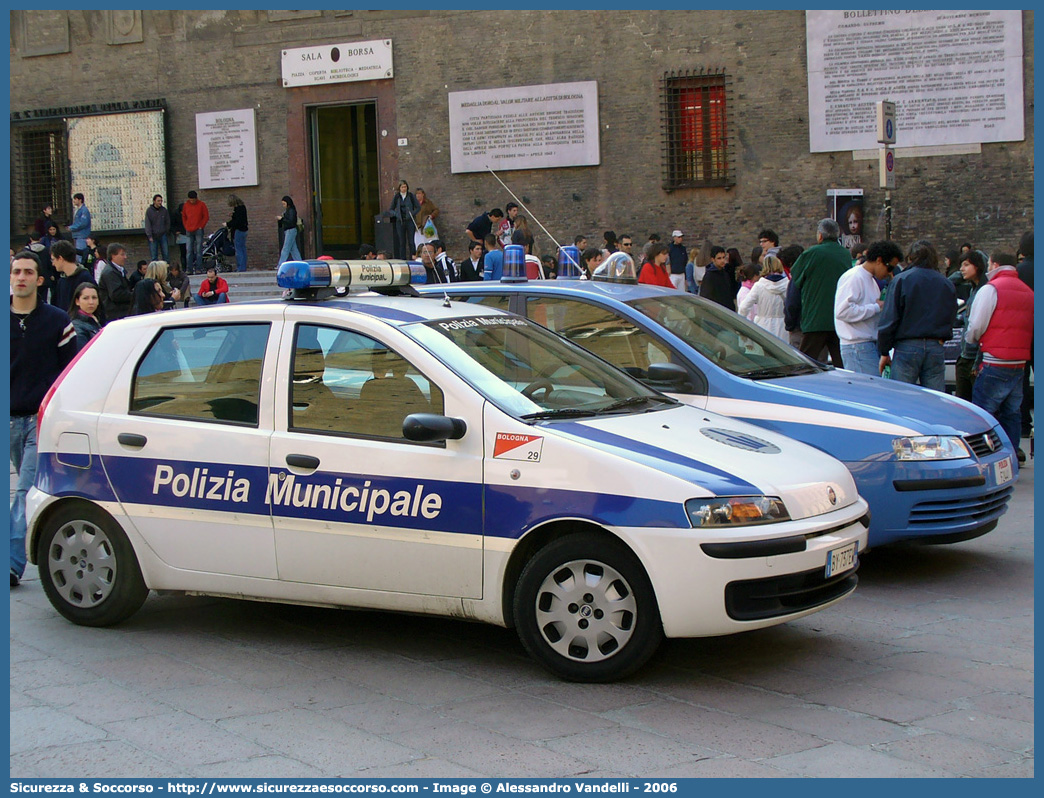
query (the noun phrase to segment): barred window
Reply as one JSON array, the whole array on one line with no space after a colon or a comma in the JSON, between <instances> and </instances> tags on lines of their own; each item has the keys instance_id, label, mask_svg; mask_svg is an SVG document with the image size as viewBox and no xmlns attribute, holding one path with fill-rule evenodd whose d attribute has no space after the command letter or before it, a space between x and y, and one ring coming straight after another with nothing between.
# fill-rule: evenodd
<instances>
[{"instance_id":1,"label":"barred window","mask_svg":"<svg viewBox=\"0 0 1044 798\"><path fill-rule=\"evenodd\" d=\"M669 191L680 188L730 186L735 184L732 160L730 156L727 120L727 110L730 85L724 72L701 72L665 73L661 83L664 146L663 151L663 188Z\"/></svg>"},{"instance_id":2,"label":"barred window","mask_svg":"<svg viewBox=\"0 0 1044 798\"><path fill-rule=\"evenodd\" d=\"M11 222L12 234L20 236L32 225L44 206L50 204L54 209L54 217L64 222L71 217L71 203L66 126L64 120L59 119L46 124L16 125L11 126L11 187L12 191Z\"/></svg>"}]
</instances>

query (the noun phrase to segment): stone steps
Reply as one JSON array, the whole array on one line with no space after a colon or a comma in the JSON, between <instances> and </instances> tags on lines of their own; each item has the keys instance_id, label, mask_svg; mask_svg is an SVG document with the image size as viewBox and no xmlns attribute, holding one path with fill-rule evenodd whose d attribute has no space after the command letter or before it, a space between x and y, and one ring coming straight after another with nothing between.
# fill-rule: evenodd
<instances>
[{"instance_id":1,"label":"stone steps","mask_svg":"<svg viewBox=\"0 0 1044 798\"><path fill-rule=\"evenodd\" d=\"M258 299L272 298L281 296L282 291L276 283L276 270L249 270L245 272L223 272L219 276L225 279L229 286L229 299L231 303L241 302ZM200 283L205 279L205 275L190 275L191 285L193 292L198 292Z\"/></svg>"}]
</instances>

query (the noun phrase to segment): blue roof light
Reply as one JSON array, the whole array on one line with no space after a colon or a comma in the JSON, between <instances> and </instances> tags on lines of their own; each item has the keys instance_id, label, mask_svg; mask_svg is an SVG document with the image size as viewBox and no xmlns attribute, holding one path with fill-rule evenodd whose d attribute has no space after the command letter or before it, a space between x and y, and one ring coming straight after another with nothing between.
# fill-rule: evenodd
<instances>
[{"instance_id":1,"label":"blue roof light","mask_svg":"<svg viewBox=\"0 0 1044 798\"><path fill-rule=\"evenodd\" d=\"M330 261L320 261L286 261L279 266L277 274L277 283L280 287L301 290L331 286L331 280Z\"/></svg>"},{"instance_id":2,"label":"blue roof light","mask_svg":"<svg viewBox=\"0 0 1044 798\"><path fill-rule=\"evenodd\" d=\"M559 260L558 279L580 279L582 272L580 261L580 253L578 247L571 245L560 247L559 254Z\"/></svg>"},{"instance_id":3,"label":"blue roof light","mask_svg":"<svg viewBox=\"0 0 1044 798\"><path fill-rule=\"evenodd\" d=\"M525 249L522 245L510 244L504 247L503 260L502 282L510 283L527 281Z\"/></svg>"}]
</instances>

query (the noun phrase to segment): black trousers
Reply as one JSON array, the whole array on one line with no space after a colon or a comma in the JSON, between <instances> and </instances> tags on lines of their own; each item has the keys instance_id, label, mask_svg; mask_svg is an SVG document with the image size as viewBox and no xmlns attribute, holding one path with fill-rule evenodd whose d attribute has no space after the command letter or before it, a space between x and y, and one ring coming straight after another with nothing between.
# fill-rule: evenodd
<instances>
[{"instance_id":1,"label":"black trousers","mask_svg":"<svg viewBox=\"0 0 1044 798\"><path fill-rule=\"evenodd\" d=\"M837 368L843 368L839 338L835 331L803 332L799 350L810 357L821 362L825 362L822 356L824 351L828 352L833 366Z\"/></svg>"},{"instance_id":2,"label":"black trousers","mask_svg":"<svg viewBox=\"0 0 1044 798\"><path fill-rule=\"evenodd\" d=\"M974 368L975 360L970 358L958 357L955 364L955 380L956 384L955 393L956 397L972 402L972 393L976 375Z\"/></svg>"}]
</instances>

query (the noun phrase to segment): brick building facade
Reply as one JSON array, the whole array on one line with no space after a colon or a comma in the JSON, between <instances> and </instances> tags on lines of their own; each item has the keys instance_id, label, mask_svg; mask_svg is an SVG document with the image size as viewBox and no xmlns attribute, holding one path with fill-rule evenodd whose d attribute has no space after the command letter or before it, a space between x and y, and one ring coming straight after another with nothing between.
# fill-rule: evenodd
<instances>
[{"instance_id":1,"label":"brick building facade","mask_svg":"<svg viewBox=\"0 0 1044 798\"><path fill-rule=\"evenodd\" d=\"M11 101L13 146L22 128L46 117L45 110L162 101L165 110L168 206L198 187L195 114L253 107L257 126L258 185L200 192L216 221L227 219L226 194L235 190L250 210L250 267L272 267L277 255L275 219L284 193L294 196L307 224L305 253L315 256L316 125L333 124L325 140L335 136L339 117L317 115L316 109L365 104L374 118L358 121L358 131L373 130L368 162L375 201L359 199L363 229L346 235L373 242L372 213L388 208L399 177L423 187L441 209L440 230L453 256L464 256L463 228L477 213L511 199L489 173L451 174L447 94L458 91L574 81L598 81L601 165L502 172L501 177L562 244L583 232L596 244L606 229L630 233L641 243L648 232L683 228L691 244L704 238L748 253L763 226L772 226L786 243L810 244L830 187L864 188L868 239L884 235L878 221L883 202L875 160L854 160L850 152L810 153L804 11L134 11L12 11L11 16ZM893 194L893 236L901 246L925 236L946 250L967 239L985 248L1012 248L1033 219L1033 11L1023 11L1025 140L982 145L979 153L901 159L900 186ZM665 74L705 71L726 76L730 178L724 186L664 190L661 82ZM284 89L281 79L280 51L314 44L388 39L394 43L394 79ZM39 211L13 203L13 241ZM123 232L135 258L148 255L143 235ZM538 231L538 252L554 251L549 239Z\"/></svg>"}]
</instances>

